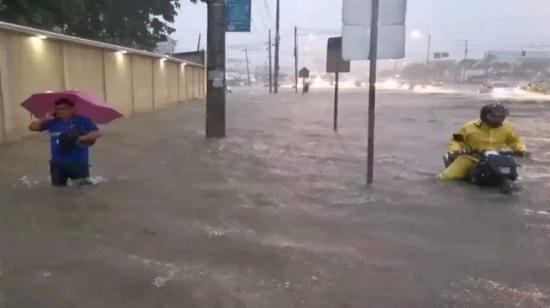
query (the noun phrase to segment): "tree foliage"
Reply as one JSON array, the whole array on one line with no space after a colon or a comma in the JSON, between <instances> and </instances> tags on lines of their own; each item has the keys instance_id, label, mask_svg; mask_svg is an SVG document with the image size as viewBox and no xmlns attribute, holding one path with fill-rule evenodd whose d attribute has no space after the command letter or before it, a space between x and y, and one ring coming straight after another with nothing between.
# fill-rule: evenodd
<instances>
[{"instance_id":1,"label":"tree foliage","mask_svg":"<svg viewBox=\"0 0 550 308\"><path fill-rule=\"evenodd\" d=\"M174 19L180 6L180 0L0 0L0 20L77 36L126 46L151 50L160 42L166 41L169 35L176 30L170 26Z\"/></svg>"}]
</instances>

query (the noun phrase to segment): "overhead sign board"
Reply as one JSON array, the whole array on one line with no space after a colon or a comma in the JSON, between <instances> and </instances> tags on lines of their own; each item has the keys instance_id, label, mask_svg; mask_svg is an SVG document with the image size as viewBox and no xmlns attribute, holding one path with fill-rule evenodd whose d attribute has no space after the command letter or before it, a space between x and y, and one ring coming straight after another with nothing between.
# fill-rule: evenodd
<instances>
[{"instance_id":1,"label":"overhead sign board","mask_svg":"<svg viewBox=\"0 0 550 308\"><path fill-rule=\"evenodd\" d=\"M226 31L231 32L251 32L251 0L226 0L225 15L226 13Z\"/></svg>"},{"instance_id":2,"label":"overhead sign board","mask_svg":"<svg viewBox=\"0 0 550 308\"><path fill-rule=\"evenodd\" d=\"M334 73L341 72L345 73L350 72L350 62L343 59L342 54L342 37L328 38L327 51L327 66L326 71L330 73Z\"/></svg>"},{"instance_id":3,"label":"overhead sign board","mask_svg":"<svg viewBox=\"0 0 550 308\"><path fill-rule=\"evenodd\" d=\"M372 13L372 0L343 0L343 58L346 60L368 60L370 55L370 33ZM405 54L406 29L405 24L406 18L407 0L385 0L380 1L379 22L378 59L399 59L404 58Z\"/></svg>"}]
</instances>

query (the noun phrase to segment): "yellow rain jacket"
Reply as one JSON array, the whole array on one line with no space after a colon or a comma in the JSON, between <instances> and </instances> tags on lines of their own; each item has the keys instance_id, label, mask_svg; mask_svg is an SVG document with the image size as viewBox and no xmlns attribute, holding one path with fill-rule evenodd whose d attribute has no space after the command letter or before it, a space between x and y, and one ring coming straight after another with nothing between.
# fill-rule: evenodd
<instances>
[{"instance_id":1,"label":"yellow rain jacket","mask_svg":"<svg viewBox=\"0 0 550 308\"><path fill-rule=\"evenodd\" d=\"M448 146L448 150L452 152L464 150L469 151L476 151L501 150L508 148L518 152L526 152L526 147L512 123L505 121L501 127L497 128L492 128L483 123L480 119L466 123L457 134L463 137L464 142L460 142L453 139ZM444 180L461 180L466 178L469 173L475 166L477 162L475 158L467 156L460 156L445 170L441 173L440 178Z\"/></svg>"}]
</instances>

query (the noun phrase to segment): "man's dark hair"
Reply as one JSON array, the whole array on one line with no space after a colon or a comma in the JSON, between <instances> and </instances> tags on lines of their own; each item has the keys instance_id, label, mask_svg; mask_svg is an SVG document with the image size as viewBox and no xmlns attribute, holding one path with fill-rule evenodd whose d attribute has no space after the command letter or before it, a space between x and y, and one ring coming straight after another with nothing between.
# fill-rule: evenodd
<instances>
[{"instance_id":1,"label":"man's dark hair","mask_svg":"<svg viewBox=\"0 0 550 308\"><path fill-rule=\"evenodd\" d=\"M74 101L73 103L70 99L64 98L60 98L55 102L55 106L64 106L73 107L75 106Z\"/></svg>"}]
</instances>

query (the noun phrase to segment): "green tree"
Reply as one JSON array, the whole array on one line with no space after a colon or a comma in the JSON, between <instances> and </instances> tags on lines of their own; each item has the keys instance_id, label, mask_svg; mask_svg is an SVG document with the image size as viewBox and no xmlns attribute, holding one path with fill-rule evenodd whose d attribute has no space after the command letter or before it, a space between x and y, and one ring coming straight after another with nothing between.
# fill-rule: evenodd
<instances>
[{"instance_id":1,"label":"green tree","mask_svg":"<svg viewBox=\"0 0 550 308\"><path fill-rule=\"evenodd\" d=\"M63 24L63 22L69 15L69 8L79 5L82 5L82 1L78 0L0 0L0 19L4 21L25 25L38 27L46 29L56 30L60 30L59 26Z\"/></svg>"},{"instance_id":2,"label":"green tree","mask_svg":"<svg viewBox=\"0 0 550 308\"><path fill-rule=\"evenodd\" d=\"M180 6L180 0L0 0L0 19L6 21L77 36L126 46L151 50L160 42L166 41L169 35L176 30L170 26L174 19Z\"/></svg>"}]
</instances>

